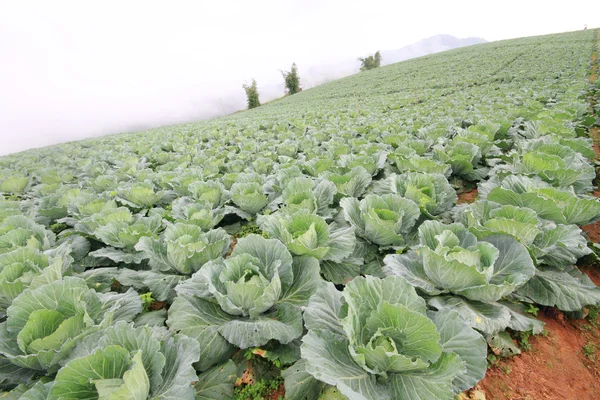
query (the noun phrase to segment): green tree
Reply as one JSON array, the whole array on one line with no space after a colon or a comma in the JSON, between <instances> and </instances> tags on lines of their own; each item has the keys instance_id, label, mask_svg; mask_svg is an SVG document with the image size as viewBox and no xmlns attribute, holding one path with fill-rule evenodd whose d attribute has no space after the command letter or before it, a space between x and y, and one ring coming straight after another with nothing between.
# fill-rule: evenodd
<instances>
[{"instance_id":1,"label":"green tree","mask_svg":"<svg viewBox=\"0 0 600 400\"><path fill-rule=\"evenodd\" d=\"M358 58L362 65L361 66L360 71L363 71L380 67L381 63L381 56L380 51L377 51L374 56L372 55L369 56L364 58Z\"/></svg>"},{"instance_id":2,"label":"green tree","mask_svg":"<svg viewBox=\"0 0 600 400\"><path fill-rule=\"evenodd\" d=\"M281 71L284 78L286 90L286 94L292 95L301 91L300 83L300 79L298 73L296 63L292 63L291 71L287 72L288 71Z\"/></svg>"},{"instance_id":3,"label":"green tree","mask_svg":"<svg viewBox=\"0 0 600 400\"><path fill-rule=\"evenodd\" d=\"M255 81L253 78L251 85L248 85L244 84L243 87L246 93L247 99L248 109L250 109L255 108L260 106L259 93L257 87L256 79Z\"/></svg>"}]
</instances>

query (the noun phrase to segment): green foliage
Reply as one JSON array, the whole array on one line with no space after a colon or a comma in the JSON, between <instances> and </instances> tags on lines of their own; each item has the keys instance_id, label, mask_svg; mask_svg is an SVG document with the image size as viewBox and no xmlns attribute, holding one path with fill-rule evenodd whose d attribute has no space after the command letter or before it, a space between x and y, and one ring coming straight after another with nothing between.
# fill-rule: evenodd
<instances>
[{"instance_id":1,"label":"green foliage","mask_svg":"<svg viewBox=\"0 0 600 400\"><path fill-rule=\"evenodd\" d=\"M531 342L530 344L529 340L532 335L532 332L528 331L522 331L518 332L515 332L515 336L516 335L519 348L526 351L531 349L532 347Z\"/></svg>"},{"instance_id":2,"label":"green foliage","mask_svg":"<svg viewBox=\"0 0 600 400\"><path fill-rule=\"evenodd\" d=\"M156 300L152 297L152 293L150 292L146 292L148 293L144 293L140 294L140 298L142 301L142 305L144 312L148 312L152 303L152 302Z\"/></svg>"},{"instance_id":3,"label":"green foliage","mask_svg":"<svg viewBox=\"0 0 600 400\"><path fill-rule=\"evenodd\" d=\"M534 304L527 304L526 307L526 312L535 316L537 316L539 310L538 306L537 308Z\"/></svg>"},{"instance_id":4,"label":"green foliage","mask_svg":"<svg viewBox=\"0 0 600 400\"><path fill-rule=\"evenodd\" d=\"M596 354L598 350L598 346L594 343L592 342L588 342L587 344L582 347L583 353L587 358L594 362L596 359Z\"/></svg>"},{"instance_id":5,"label":"green foliage","mask_svg":"<svg viewBox=\"0 0 600 400\"><path fill-rule=\"evenodd\" d=\"M370 55L364 58L358 58L358 59L361 63L360 71L363 71L372 69L380 67L381 63L381 56L380 51L377 51L374 55Z\"/></svg>"},{"instance_id":6,"label":"green foliage","mask_svg":"<svg viewBox=\"0 0 600 400\"><path fill-rule=\"evenodd\" d=\"M50 229L53 233L58 234L63 231L69 228L69 227L67 224L63 223L57 223L50 225Z\"/></svg>"},{"instance_id":7,"label":"green foliage","mask_svg":"<svg viewBox=\"0 0 600 400\"><path fill-rule=\"evenodd\" d=\"M252 234L263 235L263 232L259 226L254 222L250 222L243 224L237 235L238 238L242 238Z\"/></svg>"},{"instance_id":8,"label":"green foliage","mask_svg":"<svg viewBox=\"0 0 600 400\"><path fill-rule=\"evenodd\" d=\"M600 307L596 306L591 306L589 307L588 308L588 312L585 318L592 327L597 327L598 325L598 319L600 315Z\"/></svg>"},{"instance_id":9,"label":"green foliage","mask_svg":"<svg viewBox=\"0 0 600 400\"><path fill-rule=\"evenodd\" d=\"M251 85L248 85L244 84L243 87L246 93L248 109L250 109L255 108L260 106L259 94L257 86L256 80L253 79Z\"/></svg>"},{"instance_id":10,"label":"green foliage","mask_svg":"<svg viewBox=\"0 0 600 400\"><path fill-rule=\"evenodd\" d=\"M297 67L295 63L293 63L290 71L281 71L285 82L286 94L291 95L295 94L301 91L300 83L300 79L298 73Z\"/></svg>"},{"instance_id":11,"label":"green foliage","mask_svg":"<svg viewBox=\"0 0 600 400\"><path fill-rule=\"evenodd\" d=\"M283 384L283 380L284 379L280 378L275 380L269 380L261 379L258 381L251 384L247 384L238 386L235 390L235 400L262 400L266 399L268 395L279 388ZM281 398L276 400L282 400Z\"/></svg>"}]
</instances>

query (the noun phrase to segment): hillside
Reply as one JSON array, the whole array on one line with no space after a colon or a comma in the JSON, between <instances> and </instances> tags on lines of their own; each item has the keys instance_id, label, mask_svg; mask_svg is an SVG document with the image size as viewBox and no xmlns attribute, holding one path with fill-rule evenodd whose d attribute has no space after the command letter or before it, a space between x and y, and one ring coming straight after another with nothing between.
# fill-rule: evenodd
<instances>
[{"instance_id":1,"label":"hillside","mask_svg":"<svg viewBox=\"0 0 600 400\"><path fill-rule=\"evenodd\" d=\"M451 35L443 34L439 34L397 49L382 49L381 52L383 65L391 64L406 60L449 50L486 42L486 40L481 38L458 38ZM307 89L323 83L351 75L359 72L360 64L356 57L350 57L346 60L331 64L310 66L302 70L302 83ZM266 88L268 97L270 97L270 93L269 88ZM281 93L284 87L280 87L277 93Z\"/></svg>"},{"instance_id":2,"label":"hillside","mask_svg":"<svg viewBox=\"0 0 600 400\"><path fill-rule=\"evenodd\" d=\"M17 399L143 398L216 399L391 399L406 400L506 398L557 399L597 399L600 388L598 373L600 282L600 202L596 185L600 87L595 79L599 62L600 30L588 30L480 44L416 58L336 80L248 111L206 121L74 142L0 158L0 396Z\"/></svg>"}]
</instances>

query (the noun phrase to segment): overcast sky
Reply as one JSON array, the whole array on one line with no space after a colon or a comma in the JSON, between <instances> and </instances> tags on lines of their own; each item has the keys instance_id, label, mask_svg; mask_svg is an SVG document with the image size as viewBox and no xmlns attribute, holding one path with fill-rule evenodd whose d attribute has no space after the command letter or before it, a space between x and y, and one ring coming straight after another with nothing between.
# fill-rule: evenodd
<instances>
[{"instance_id":1,"label":"overcast sky","mask_svg":"<svg viewBox=\"0 0 600 400\"><path fill-rule=\"evenodd\" d=\"M260 86L281 82L280 69L288 69L293 61L302 69L368 54L378 49L395 49L440 33L463 37L478 36L489 41L581 29L587 24L589 28L600 26L600 7L596 1L571 1L567 2L529 1L436 1L408 2L397 0L346 0L130 1L50 1L5 0L0 3L0 155L61 142L99 135L199 119L218 113L232 93L243 100L242 84L256 78Z\"/></svg>"}]
</instances>

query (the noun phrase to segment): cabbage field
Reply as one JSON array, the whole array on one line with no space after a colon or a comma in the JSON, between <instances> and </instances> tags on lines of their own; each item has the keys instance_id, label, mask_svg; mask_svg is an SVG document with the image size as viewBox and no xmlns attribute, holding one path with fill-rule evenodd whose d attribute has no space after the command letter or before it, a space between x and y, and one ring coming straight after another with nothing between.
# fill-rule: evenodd
<instances>
[{"instance_id":1,"label":"cabbage field","mask_svg":"<svg viewBox=\"0 0 600 400\"><path fill-rule=\"evenodd\" d=\"M600 290L575 264L583 257L594 257L596 247L579 227L600 220L600 201L594 195L597 162L589 129L599 124L598 83L589 83L600 43L599 31L584 31L496 42L449 51L359 73L244 112L213 120L58 145L0 158L0 390L5 399L256 399L252 386L277 391L287 399L338 399L417 400L448 399L476 385L486 374L488 346L510 353L515 331L541 333L544 325L533 316L540 306L557 308L576 318L600 303ZM478 189L474 203L458 202L459 194Z\"/></svg>"}]
</instances>

